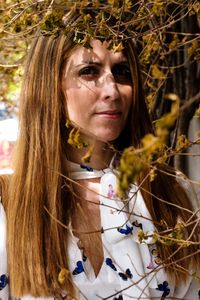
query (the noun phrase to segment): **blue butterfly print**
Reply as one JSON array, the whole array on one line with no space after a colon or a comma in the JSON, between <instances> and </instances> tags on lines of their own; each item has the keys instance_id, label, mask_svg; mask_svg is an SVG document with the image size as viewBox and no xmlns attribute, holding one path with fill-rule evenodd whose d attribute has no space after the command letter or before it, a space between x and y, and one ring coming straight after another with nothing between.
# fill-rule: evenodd
<instances>
[{"instance_id":1,"label":"blue butterfly print","mask_svg":"<svg viewBox=\"0 0 200 300\"><path fill-rule=\"evenodd\" d=\"M3 273L0 277L0 291L4 289L8 283L8 277L4 274Z\"/></svg>"},{"instance_id":2,"label":"blue butterfly print","mask_svg":"<svg viewBox=\"0 0 200 300\"><path fill-rule=\"evenodd\" d=\"M90 172L94 171L93 170L93 168L89 166L81 164L80 166L81 168L86 170Z\"/></svg>"},{"instance_id":3,"label":"blue butterfly print","mask_svg":"<svg viewBox=\"0 0 200 300\"><path fill-rule=\"evenodd\" d=\"M114 297L113 300L123 300L123 296L121 295L118 296L120 297Z\"/></svg>"},{"instance_id":4,"label":"blue butterfly print","mask_svg":"<svg viewBox=\"0 0 200 300\"><path fill-rule=\"evenodd\" d=\"M170 292L170 288L168 287L168 283L169 282L165 281L161 284L158 284L158 288L156 288L156 290L163 291L163 293L161 299L162 300L163 300L168 296Z\"/></svg>"},{"instance_id":5,"label":"blue butterfly print","mask_svg":"<svg viewBox=\"0 0 200 300\"><path fill-rule=\"evenodd\" d=\"M132 225L131 227L126 224L126 229L122 228L119 228L117 229L119 233L120 232L122 234L129 235L127 234L132 234L133 229Z\"/></svg>"},{"instance_id":6,"label":"blue butterfly print","mask_svg":"<svg viewBox=\"0 0 200 300\"><path fill-rule=\"evenodd\" d=\"M111 258L106 258L106 265L107 265L113 269L114 271L118 271L117 270L114 264L113 263Z\"/></svg>"},{"instance_id":7,"label":"blue butterfly print","mask_svg":"<svg viewBox=\"0 0 200 300\"><path fill-rule=\"evenodd\" d=\"M127 281L129 277L131 279L133 276L129 268L128 268L125 273L120 272L118 273L121 278L125 281Z\"/></svg>"},{"instance_id":8,"label":"blue butterfly print","mask_svg":"<svg viewBox=\"0 0 200 300\"><path fill-rule=\"evenodd\" d=\"M142 223L138 223L137 219L136 221L132 222L132 225L141 229L142 230L143 230L143 226Z\"/></svg>"},{"instance_id":9,"label":"blue butterfly print","mask_svg":"<svg viewBox=\"0 0 200 300\"><path fill-rule=\"evenodd\" d=\"M84 272L84 270L83 266L82 261L77 261L76 266L77 264L77 266L72 273L73 275L77 275L83 272Z\"/></svg>"}]
</instances>

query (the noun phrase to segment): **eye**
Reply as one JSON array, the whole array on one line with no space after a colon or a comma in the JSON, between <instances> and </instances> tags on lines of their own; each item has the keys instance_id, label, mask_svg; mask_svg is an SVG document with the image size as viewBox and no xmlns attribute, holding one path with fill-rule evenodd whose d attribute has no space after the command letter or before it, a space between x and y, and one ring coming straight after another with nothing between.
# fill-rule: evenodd
<instances>
[{"instance_id":1,"label":"eye","mask_svg":"<svg viewBox=\"0 0 200 300\"><path fill-rule=\"evenodd\" d=\"M86 66L79 70L78 75L83 78L87 80L91 80L97 77L99 73L99 69L95 66Z\"/></svg>"},{"instance_id":2,"label":"eye","mask_svg":"<svg viewBox=\"0 0 200 300\"><path fill-rule=\"evenodd\" d=\"M125 64L119 64L115 65L112 69L112 73L116 81L116 82L120 83L124 84L122 83L127 83L131 84L132 82L131 72L129 66Z\"/></svg>"}]
</instances>

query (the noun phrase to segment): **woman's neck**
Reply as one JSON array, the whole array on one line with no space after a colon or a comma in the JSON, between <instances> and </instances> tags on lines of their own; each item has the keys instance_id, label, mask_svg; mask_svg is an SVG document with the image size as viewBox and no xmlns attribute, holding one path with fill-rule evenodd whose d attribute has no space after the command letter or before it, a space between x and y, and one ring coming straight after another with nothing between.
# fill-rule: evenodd
<instances>
[{"instance_id":1,"label":"woman's neck","mask_svg":"<svg viewBox=\"0 0 200 300\"><path fill-rule=\"evenodd\" d=\"M66 155L68 160L76 163L81 164L83 163L82 159L86 154L91 146L92 148L93 146L92 156L91 154L90 162L87 164L90 166L94 169L99 170L107 168L112 158L114 153L112 149L108 147L109 146L105 143L101 141L93 140L89 140L90 146L86 148L80 149L78 149L68 144L67 143Z\"/></svg>"}]
</instances>

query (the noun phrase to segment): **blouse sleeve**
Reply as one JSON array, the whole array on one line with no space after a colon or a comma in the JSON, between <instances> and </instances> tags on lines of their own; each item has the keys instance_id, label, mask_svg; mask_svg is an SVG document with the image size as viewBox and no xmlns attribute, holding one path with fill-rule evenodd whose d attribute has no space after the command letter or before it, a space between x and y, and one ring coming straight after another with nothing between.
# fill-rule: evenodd
<instances>
[{"instance_id":1,"label":"blouse sleeve","mask_svg":"<svg viewBox=\"0 0 200 300\"><path fill-rule=\"evenodd\" d=\"M6 241L6 218L4 209L1 202L0 203L0 298L1 300L5 300L9 299L9 292L8 279L7 264L7 260Z\"/></svg>"}]
</instances>

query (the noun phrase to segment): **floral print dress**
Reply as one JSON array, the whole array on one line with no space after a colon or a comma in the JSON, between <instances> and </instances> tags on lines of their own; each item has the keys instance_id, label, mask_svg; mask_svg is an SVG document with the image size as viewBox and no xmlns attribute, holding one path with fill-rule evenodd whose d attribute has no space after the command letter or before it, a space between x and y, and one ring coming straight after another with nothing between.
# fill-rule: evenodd
<instances>
[{"instance_id":1,"label":"floral print dress","mask_svg":"<svg viewBox=\"0 0 200 300\"><path fill-rule=\"evenodd\" d=\"M195 278L191 277L186 283L175 286L166 275L163 268L159 263L159 255L153 240L151 237L147 239L139 241L140 232L148 233L149 236L155 230L142 196L136 185L133 185L128 195L129 200L127 204L119 200L116 196L116 176L111 164L109 168L101 171L97 171L88 167L69 162L70 173L70 177L75 180L100 177L100 211L102 231L102 241L104 252L104 260L100 270L96 277L89 259L84 255L83 251L79 245L79 241L70 230L69 234L69 246L68 250L69 262L69 267L74 283L77 288L78 294L77 299L84 299L95 300L104 299L119 300L142 299L156 299L160 300L169 299L200 300L200 284ZM6 216L2 205L0 205L0 300L9 300L9 274L7 268L6 237ZM30 300L35 298L28 295L23 297L23 300ZM40 297L39 299L53 299Z\"/></svg>"}]
</instances>

